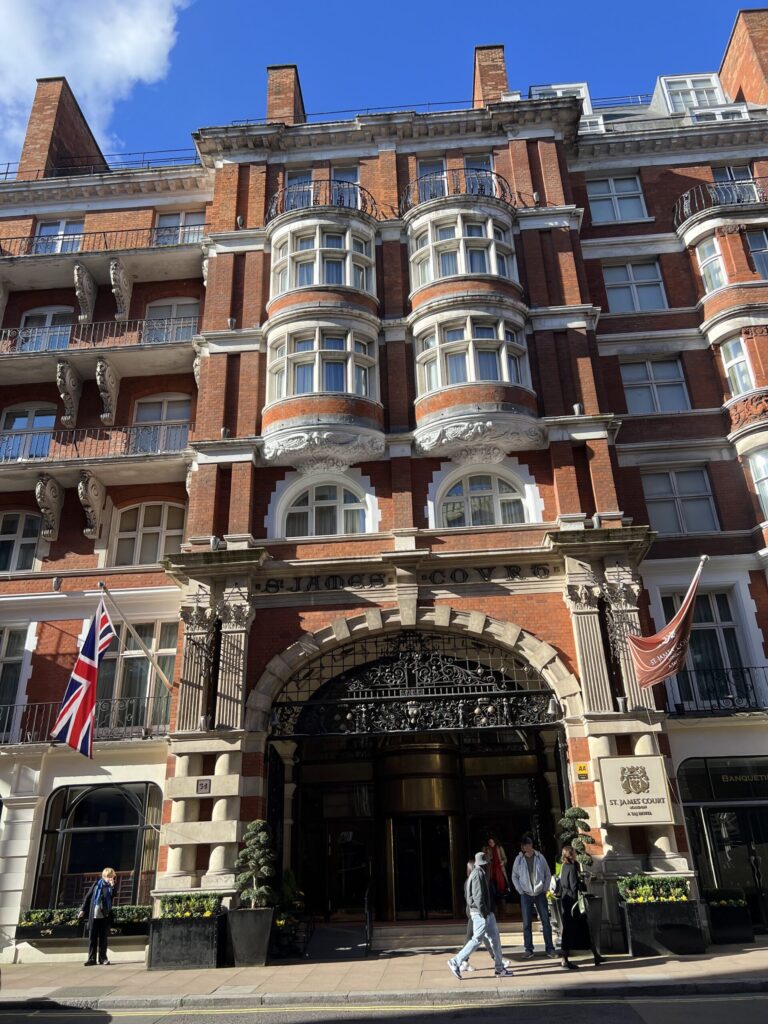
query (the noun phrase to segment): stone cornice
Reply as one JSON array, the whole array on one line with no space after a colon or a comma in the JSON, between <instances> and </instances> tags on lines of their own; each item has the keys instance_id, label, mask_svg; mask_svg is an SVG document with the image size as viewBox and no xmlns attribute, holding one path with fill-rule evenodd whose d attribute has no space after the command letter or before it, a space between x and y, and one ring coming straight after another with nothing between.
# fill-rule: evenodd
<instances>
[{"instance_id":1,"label":"stone cornice","mask_svg":"<svg viewBox=\"0 0 768 1024\"><path fill-rule=\"evenodd\" d=\"M76 200L86 200L107 197L138 197L178 193L180 198L187 192L213 192L213 180L210 170L197 166L160 169L118 170L99 174L57 178L45 178L34 181L13 181L0 184L0 206L27 204L34 206L45 203L60 202L71 203Z\"/></svg>"},{"instance_id":2,"label":"stone cornice","mask_svg":"<svg viewBox=\"0 0 768 1024\"><path fill-rule=\"evenodd\" d=\"M657 154L662 150L670 155L678 153L688 154L697 150L710 151L734 146L768 144L768 121L717 122L710 124L683 127L673 124L654 130L642 129L643 122L639 119L637 131L624 131L613 133L596 133L579 137L575 147L576 157L605 157L648 153Z\"/></svg>"}]
</instances>

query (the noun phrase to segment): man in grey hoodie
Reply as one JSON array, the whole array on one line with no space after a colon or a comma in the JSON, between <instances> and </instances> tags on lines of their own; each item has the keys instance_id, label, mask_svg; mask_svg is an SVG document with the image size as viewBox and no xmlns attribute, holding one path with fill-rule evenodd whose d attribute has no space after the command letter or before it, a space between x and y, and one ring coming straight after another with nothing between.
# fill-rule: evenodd
<instances>
[{"instance_id":1,"label":"man in grey hoodie","mask_svg":"<svg viewBox=\"0 0 768 1024\"><path fill-rule=\"evenodd\" d=\"M472 936L458 954L448 962L449 971L458 979L462 980L461 964L469 958L487 935L490 940L494 956L496 977L507 977L513 974L505 966L502 958L500 937L491 904L491 898L487 875L488 857L481 851L475 855L475 866L465 885L465 892L467 907L472 923L473 931Z\"/></svg>"},{"instance_id":2,"label":"man in grey hoodie","mask_svg":"<svg viewBox=\"0 0 768 1024\"><path fill-rule=\"evenodd\" d=\"M532 837L525 835L521 843L520 850L512 869L511 880L521 899L524 943L525 949L524 958L529 959L534 956L532 932L533 911L535 907L542 925L546 955L551 958L556 958L547 902L547 895L551 879L551 873L546 860L540 852L535 850Z\"/></svg>"}]
</instances>

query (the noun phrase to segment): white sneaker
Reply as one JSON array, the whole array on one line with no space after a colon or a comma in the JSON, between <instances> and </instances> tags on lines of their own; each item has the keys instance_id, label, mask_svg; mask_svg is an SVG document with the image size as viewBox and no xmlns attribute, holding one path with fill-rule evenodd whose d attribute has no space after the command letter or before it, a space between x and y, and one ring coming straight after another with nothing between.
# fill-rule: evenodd
<instances>
[{"instance_id":1,"label":"white sneaker","mask_svg":"<svg viewBox=\"0 0 768 1024\"><path fill-rule=\"evenodd\" d=\"M508 968L511 967L511 961L510 961L506 959L502 959L502 964L504 968Z\"/></svg>"},{"instance_id":2,"label":"white sneaker","mask_svg":"<svg viewBox=\"0 0 768 1024\"><path fill-rule=\"evenodd\" d=\"M475 968L471 965L469 961L465 961L461 963L459 968L461 972L474 972Z\"/></svg>"}]
</instances>

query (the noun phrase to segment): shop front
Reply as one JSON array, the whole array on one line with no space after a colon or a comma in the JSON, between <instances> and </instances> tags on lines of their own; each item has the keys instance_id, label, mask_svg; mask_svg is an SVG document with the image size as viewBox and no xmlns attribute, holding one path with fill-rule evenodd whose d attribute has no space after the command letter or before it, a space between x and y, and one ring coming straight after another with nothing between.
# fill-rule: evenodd
<instances>
[{"instance_id":1,"label":"shop front","mask_svg":"<svg viewBox=\"0 0 768 1024\"><path fill-rule=\"evenodd\" d=\"M678 768L678 782L694 860L702 888L743 889L757 930L768 931L768 756L732 757L688 758Z\"/></svg>"}]
</instances>

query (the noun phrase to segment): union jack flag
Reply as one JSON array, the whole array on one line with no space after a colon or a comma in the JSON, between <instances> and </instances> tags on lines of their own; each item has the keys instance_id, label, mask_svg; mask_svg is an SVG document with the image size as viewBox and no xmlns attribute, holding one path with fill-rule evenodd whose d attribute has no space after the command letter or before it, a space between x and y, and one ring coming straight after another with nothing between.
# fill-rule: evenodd
<instances>
[{"instance_id":1,"label":"union jack flag","mask_svg":"<svg viewBox=\"0 0 768 1024\"><path fill-rule=\"evenodd\" d=\"M61 706L59 714L51 732L51 737L66 744L87 757L92 758L92 746L99 664L116 633L102 597L96 615L92 621L71 675Z\"/></svg>"}]
</instances>

